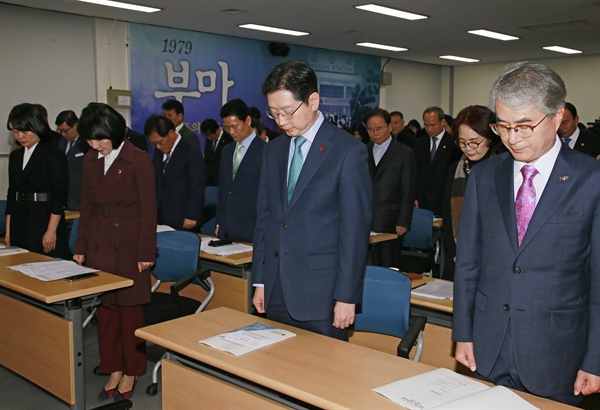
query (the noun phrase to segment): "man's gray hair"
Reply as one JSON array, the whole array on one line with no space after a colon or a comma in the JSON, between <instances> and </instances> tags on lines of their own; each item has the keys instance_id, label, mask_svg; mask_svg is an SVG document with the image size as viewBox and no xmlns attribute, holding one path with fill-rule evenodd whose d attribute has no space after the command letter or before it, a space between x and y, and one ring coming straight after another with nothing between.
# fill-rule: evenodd
<instances>
[{"instance_id":1,"label":"man's gray hair","mask_svg":"<svg viewBox=\"0 0 600 410\"><path fill-rule=\"evenodd\" d=\"M536 109L550 116L556 113L560 106L565 106L566 88L562 79L555 71L544 65L530 62L519 62L507 65L503 69L494 83L490 95L490 108L494 111L495 103L500 102L512 109Z\"/></svg>"}]
</instances>

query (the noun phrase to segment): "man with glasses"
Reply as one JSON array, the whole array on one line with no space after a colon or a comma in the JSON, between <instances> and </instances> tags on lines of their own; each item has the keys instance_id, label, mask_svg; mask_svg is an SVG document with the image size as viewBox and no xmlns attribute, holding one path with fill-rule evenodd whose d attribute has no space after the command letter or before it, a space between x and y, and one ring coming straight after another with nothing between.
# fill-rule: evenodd
<instances>
[{"instance_id":1,"label":"man with glasses","mask_svg":"<svg viewBox=\"0 0 600 410\"><path fill-rule=\"evenodd\" d=\"M399 237L395 240L387 241L372 245L372 265L379 266L400 268L402 246L404 235L410 226L416 187L416 161L413 150L393 139L391 135L393 117L385 110L377 108L367 112L364 119L371 142L367 144L369 156L369 169L373 186L373 211L372 230L376 232L396 233Z\"/></svg>"},{"instance_id":2,"label":"man with glasses","mask_svg":"<svg viewBox=\"0 0 600 410\"><path fill-rule=\"evenodd\" d=\"M581 405L582 396L600 392L600 251L600 162L575 152L562 143L557 135L564 114L566 90L561 77L548 67L526 61L506 66L494 84L489 98L497 118L492 128L501 138L508 151L479 164L471 170L467 184L458 237L454 295L453 340L457 342L456 358L482 379L573 405Z\"/></svg>"},{"instance_id":3,"label":"man with glasses","mask_svg":"<svg viewBox=\"0 0 600 410\"><path fill-rule=\"evenodd\" d=\"M155 173L157 204L157 224L162 225L167 225L177 230L185 230L193 232L197 232L202 223L202 210L204 199L205 177L204 161L200 152L194 148L175 131L175 125L165 116L153 114L147 119L144 126L144 132L156 149L153 158Z\"/></svg>"},{"instance_id":4,"label":"man with glasses","mask_svg":"<svg viewBox=\"0 0 600 410\"><path fill-rule=\"evenodd\" d=\"M252 242L257 218L257 198L263 148L266 144L262 139L258 138L251 125L250 110L242 99L234 99L221 107L220 115L223 120L223 129L230 134L234 142L227 145L222 149L219 177L219 188L216 221L216 235L223 239L242 242Z\"/></svg>"},{"instance_id":5,"label":"man with glasses","mask_svg":"<svg viewBox=\"0 0 600 410\"><path fill-rule=\"evenodd\" d=\"M83 161L85 154L90 147L84 139L80 137L77 129L78 117L72 110L63 111L56 117L55 124L58 132L62 137L58 144L59 149L65 153L68 165L69 177L67 205L67 210L79 210L81 196Z\"/></svg>"},{"instance_id":6,"label":"man with glasses","mask_svg":"<svg viewBox=\"0 0 600 410\"><path fill-rule=\"evenodd\" d=\"M280 63L270 73L261 88L268 101L267 113L286 134L270 142L265 146L258 197L258 215L253 254L254 306L259 313L266 313L267 318L340 339L347 340L348 327L354 322L355 305L361 302L361 286L364 275L372 211L372 192L365 145L349 134L329 123L318 109L320 100L316 74L305 61L298 60Z\"/></svg>"},{"instance_id":7,"label":"man with glasses","mask_svg":"<svg viewBox=\"0 0 600 410\"><path fill-rule=\"evenodd\" d=\"M430 210L436 215L441 215L445 183L450 165L460 159L462 152L454 142L454 137L449 133L445 131L444 111L438 107L428 107L423 114L424 129L429 138L417 138L414 145L415 154L417 159L417 207Z\"/></svg>"}]
</instances>

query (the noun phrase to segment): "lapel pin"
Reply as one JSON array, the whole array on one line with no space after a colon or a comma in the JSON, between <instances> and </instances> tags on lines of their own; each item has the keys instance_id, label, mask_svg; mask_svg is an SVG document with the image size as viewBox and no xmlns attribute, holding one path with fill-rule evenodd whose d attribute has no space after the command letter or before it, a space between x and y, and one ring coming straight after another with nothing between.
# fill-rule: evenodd
<instances>
[{"instance_id":1,"label":"lapel pin","mask_svg":"<svg viewBox=\"0 0 600 410\"><path fill-rule=\"evenodd\" d=\"M446 149L446 146L444 144L443 149Z\"/></svg>"},{"instance_id":2,"label":"lapel pin","mask_svg":"<svg viewBox=\"0 0 600 410\"><path fill-rule=\"evenodd\" d=\"M122 170L120 169L116 172L119 174L123 173L122 172Z\"/></svg>"},{"instance_id":3,"label":"lapel pin","mask_svg":"<svg viewBox=\"0 0 600 410\"><path fill-rule=\"evenodd\" d=\"M325 149L325 147L324 146L320 146L319 150L320 148L320 151L324 151Z\"/></svg>"},{"instance_id":4,"label":"lapel pin","mask_svg":"<svg viewBox=\"0 0 600 410\"><path fill-rule=\"evenodd\" d=\"M569 179L569 176L562 176L560 177L559 178L560 181L565 181Z\"/></svg>"}]
</instances>

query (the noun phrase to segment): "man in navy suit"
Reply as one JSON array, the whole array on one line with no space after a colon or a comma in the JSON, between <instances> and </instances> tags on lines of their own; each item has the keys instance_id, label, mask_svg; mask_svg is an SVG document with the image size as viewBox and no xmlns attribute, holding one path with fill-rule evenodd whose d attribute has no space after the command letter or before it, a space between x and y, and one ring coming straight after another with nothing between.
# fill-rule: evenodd
<instances>
[{"instance_id":1,"label":"man in navy suit","mask_svg":"<svg viewBox=\"0 0 600 410\"><path fill-rule=\"evenodd\" d=\"M235 99L225 104L221 109L220 115L223 120L223 129L229 133L235 142L227 145L222 149L219 178L219 189L216 220L216 233L220 238L244 242L252 242L257 216L257 208L256 208L262 153L265 142L257 137L251 126L251 118L248 106L240 99Z\"/></svg>"},{"instance_id":2,"label":"man in navy suit","mask_svg":"<svg viewBox=\"0 0 600 410\"><path fill-rule=\"evenodd\" d=\"M569 147L575 150L591 156L595 158L600 155L600 137L596 136L587 130L582 130L578 127L579 119L576 107L572 104L568 102L565 105L565 110L562 122L560 127L558 130L558 134Z\"/></svg>"},{"instance_id":3,"label":"man in navy suit","mask_svg":"<svg viewBox=\"0 0 600 410\"><path fill-rule=\"evenodd\" d=\"M279 64L271 72L262 86L262 92L267 97L269 114L288 136L275 139L266 145L263 158L258 200L258 217L254 240L253 264L254 306L259 313L266 312L267 318L341 339L347 339L347 328L354 322L355 306L362 301L361 284L364 276L372 210L372 189L368 167L366 146L349 134L329 123L318 109L320 100L316 75L306 62L297 60Z\"/></svg>"},{"instance_id":4,"label":"man in navy suit","mask_svg":"<svg viewBox=\"0 0 600 410\"><path fill-rule=\"evenodd\" d=\"M525 62L506 66L493 86L490 99L498 120L492 127L509 150L474 167L469 176L460 223L454 291L453 339L457 342L456 359L485 380L574 405L580 404L582 397L600 390L600 251L600 163L592 158L569 149L556 134L563 119L566 89L559 75L544 65Z\"/></svg>"},{"instance_id":5,"label":"man in navy suit","mask_svg":"<svg viewBox=\"0 0 600 410\"><path fill-rule=\"evenodd\" d=\"M77 128L78 117L72 110L60 112L55 121L58 132L63 136L58 143L59 149L65 153L68 165L69 177L67 205L67 210L79 210L82 186L82 181L83 161L85 154L90 147L84 138L80 138Z\"/></svg>"},{"instance_id":6,"label":"man in navy suit","mask_svg":"<svg viewBox=\"0 0 600 410\"><path fill-rule=\"evenodd\" d=\"M445 183L450 165L460 159L462 152L455 143L452 135L445 131L446 121L444 111L438 107L428 107L423 114L424 128L427 134L428 138L417 138L414 145L414 149L417 160L417 207L430 210L437 215L441 215Z\"/></svg>"},{"instance_id":7,"label":"man in navy suit","mask_svg":"<svg viewBox=\"0 0 600 410\"><path fill-rule=\"evenodd\" d=\"M199 229L202 223L202 210L204 198L205 178L204 161L200 152L194 148L176 132L174 123L164 116L154 114L145 121L144 132L156 149L153 159L157 194L157 223L161 225L167 225L177 230L187 230L195 232Z\"/></svg>"},{"instance_id":8,"label":"man in navy suit","mask_svg":"<svg viewBox=\"0 0 600 410\"><path fill-rule=\"evenodd\" d=\"M201 125L201 133L207 138L206 142L204 155L206 170L206 186L218 186L219 182L220 160L223 147L233 141L231 136L220 127L216 120L210 118L203 121Z\"/></svg>"}]
</instances>

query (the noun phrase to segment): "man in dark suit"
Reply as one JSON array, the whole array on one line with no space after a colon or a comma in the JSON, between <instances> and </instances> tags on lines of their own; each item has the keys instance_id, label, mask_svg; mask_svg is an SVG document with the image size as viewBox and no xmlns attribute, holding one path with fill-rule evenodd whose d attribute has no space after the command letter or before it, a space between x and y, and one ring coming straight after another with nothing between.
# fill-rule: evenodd
<instances>
[{"instance_id":1,"label":"man in dark suit","mask_svg":"<svg viewBox=\"0 0 600 410\"><path fill-rule=\"evenodd\" d=\"M201 125L201 132L207 139L205 146L204 156L206 171L206 186L219 186L219 176L221 152L224 146L225 146L233 141L231 135L224 131L214 119L205 119Z\"/></svg>"},{"instance_id":2,"label":"man in dark suit","mask_svg":"<svg viewBox=\"0 0 600 410\"><path fill-rule=\"evenodd\" d=\"M60 113L55 120L57 131L63 136L58 144L59 149L65 153L68 165L69 175L67 206L67 210L79 210L82 186L82 180L83 162L85 154L90 147L84 139L80 137L77 129L78 117L73 111L69 110Z\"/></svg>"},{"instance_id":3,"label":"man in dark suit","mask_svg":"<svg viewBox=\"0 0 600 410\"><path fill-rule=\"evenodd\" d=\"M453 136L444 130L445 122L443 109L437 107L428 107L423 114L424 128L429 138L416 138L414 147L417 163L417 207L430 210L437 215L441 214L445 182L450 165L461 157L461 151L455 143Z\"/></svg>"},{"instance_id":4,"label":"man in dark suit","mask_svg":"<svg viewBox=\"0 0 600 410\"><path fill-rule=\"evenodd\" d=\"M200 145L198 135L193 132L187 125L183 123L184 117L184 108L182 103L178 100L168 99L162 105L163 113L165 117L172 121L176 128L176 132L184 139L195 149L200 150Z\"/></svg>"},{"instance_id":5,"label":"man in dark suit","mask_svg":"<svg viewBox=\"0 0 600 410\"><path fill-rule=\"evenodd\" d=\"M392 138L398 142L403 144L413 149L416 137L412 133L405 129L405 123L404 118L402 113L398 111L393 111L389 114L391 118L391 132Z\"/></svg>"},{"instance_id":6,"label":"man in dark suit","mask_svg":"<svg viewBox=\"0 0 600 410\"><path fill-rule=\"evenodd\" d=\"M410 225L416 186L416 161L413 150L391 138L391 115L385 110L378 108L367 112L364 119L371 141L367 144L369 156L369 169L373 185L373 210L372 231L394 233L399 236L397 240L387 241L373 245L371 254L372 264L376 266L399 267L402 247L403 237Z\"/></svg>"},{"instance_id":7,"label":"man in dark suit","mask_svg":"<svg viewBox=\"0 0 600 410\"><path fill-rule=\"evenodd\" d=\"M361 286L364 275L372 211L372 189L368 168L368 156L366 146L349 134L328 122L318 110L320 100L316 74L305 61L296 60L279 64L271 72L262 86L262 92L267 97L269 114L287 134L265 145L258 198L258 219L254 238L253 261L253 277L255 288L253 303L259 313L266 312L267 318L341 339L347 339L347 328L354 322L355 304L362 302Z\"/></svg>"},{"instance_id":8,"label":"man in dark suit","mask_svg":"<svg viewBox=\"0 0 600 410\"><path fill-rule=\"evenodd\" d=\"M455 358L485 380L578 406L583 396L600 391L600 233L600 163L592 158L576 153L561 143L556 134L563 118L566 90L560 75L543 65L526 62L512 64L504 68L493 86L490 99L498 118L493 128L509 151L483 162L472 169L468 181L459 229L454 292L453 340L457 342Z\"/></svg>"},{"instance_id":9,"label":"man in dark suit","mask_svg":"<svg viewBox=\"0 0 600 410\"><path fill-rule=\"evenodd\" d=\"M234 241L252 242L257 216L257 208L256 208L262 153L265 142L257 137L251 126L251 117L247 105L240 99L236 99L227 103L221 108L220 115L223 120L223 128L228 131L235 142L224 147L221 156L219 180L219 189L216 220L217 225L216 232L217 236Z\"/></svg>"},{"instance_id":10,"label":"man in dark suit","mask_svg":"<svg viewBox=\"0 0 600 410\"><path fill-rule=\"evenodd\" d=\"M202 223L202 211L204 196L204 163L201 153L190 146L175 130L174 124L166 117L159 115L152 115L145 121L144 132L156 149L153 159L155 175L157 198L157 224L167 225L175 229L196 232Z\"/></svg>"},{"instance_id":11,"label":"man in dark suit","mask_svg":"<svg viewBox=\"0 0 600 410\"><path fill-rule=\"evenodd\" d=\"M568 102L565 105L565 110L562 122L560 127L558 130L558 134L569 147L575 150L591 156L595 158L600 155L600 138L594 135L590 132L586 130L582 130L578 128L579 119L576 107L572 104Z\"/></svg>"}]
</instances>

